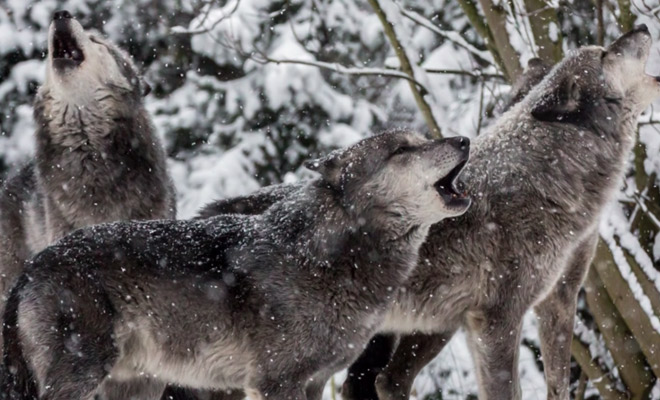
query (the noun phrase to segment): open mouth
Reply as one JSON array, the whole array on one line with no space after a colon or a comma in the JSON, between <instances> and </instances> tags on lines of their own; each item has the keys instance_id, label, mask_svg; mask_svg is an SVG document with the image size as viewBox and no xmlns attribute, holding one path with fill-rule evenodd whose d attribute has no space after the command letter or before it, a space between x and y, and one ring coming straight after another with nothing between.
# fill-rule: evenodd
<instances>
[{"instance_id":1,"label":"open mouth","mask_svg":"<svg viewBox=\"0 0 660 400\"><path fill-rule=\"evenodd\" d=\"M52 57L54 64L58 67L74 67L80 65L84 60L84 55L77 42L69 29L56 29L53 36L53 42Z\"/></svg>"},{"instance_id":2,"label":"open mouth","mask_svg":"<svg viewBox=\"0 0 660 400\"><path fill-rule=\"evenodd\" d=\"M469 196L464 190L457 188L457 179L467 163L467 159L457 164L447 175L437 181L434 185L436 190L448 207L461 207L469 204L470 200Z\"/></svg>"}]
</instances>

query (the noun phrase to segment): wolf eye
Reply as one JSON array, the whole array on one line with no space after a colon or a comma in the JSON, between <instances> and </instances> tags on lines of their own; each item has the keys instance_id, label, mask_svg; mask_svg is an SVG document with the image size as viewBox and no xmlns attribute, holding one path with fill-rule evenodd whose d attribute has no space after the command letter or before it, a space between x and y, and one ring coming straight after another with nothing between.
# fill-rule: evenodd
<instances>
[{"instance_id":1,"label":"wolf eye","mask_svg":"<svg viewBox=\"0 0 660 400\"><path fill-rule=\"evenodd\" d=\"M608 52L607 51L603 51L601 55L601 60L603 60L608 54Z\"/></svg>"},{"instance_id":2,"label":"wolf eye","mask_svg":"<svg viewBox=\"0 0 660 400\"><path fill-rule=\"evenodd\" d=\"M89 36L90 41L91 41L96 44L98 44L103 46L105 45L94 36Z\"/></svg>"},{"instance_id":3,"label":"wolf eye","mask_svg":"<svg viewBox=\"0 0 660 400\"><path fill-rule=\"evenodd\" d=\"M404 145L397 148L391 155L392 156L403 154L411 150L412 150L412 146L408 146Z\"/></svg>"}]
</instances>

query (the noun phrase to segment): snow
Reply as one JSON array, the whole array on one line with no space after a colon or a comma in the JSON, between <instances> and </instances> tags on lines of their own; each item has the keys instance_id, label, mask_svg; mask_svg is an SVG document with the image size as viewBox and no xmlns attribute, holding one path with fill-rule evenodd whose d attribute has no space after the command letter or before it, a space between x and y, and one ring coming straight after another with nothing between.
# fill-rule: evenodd
<instances>
[{"instance_id":1,"label":"snow","mask_svg":"<svg viewBox=\"0 0 660 400\"><path fill-rule=\"evenodd\" d=\"M32 114L33 85L43 81L46 31L55 7L66 7L90 25L99 7L104 7L102 22L94 19L94 26L124 46L141 47L137 62L145 61L145 74L164 90L144 100L170 156L168 166L178 191L179 218L193 217L201 206L215 199L247 194L268 183L295 182L308 176L300 161L352 143L393 123L428 130L418 111L407 81L400 79L399 60L394 55L379 20L367 3L348 0L314 1L291 0L284 12L267 0L233 0L201 3L166 0L159 2L155 22L146 29L142 18L153 5L151 1L108 3L84 0L26 2L22 0L6 0L0 8L0 59L17 50L25 60L9 64L8 76L0 81L0 165L17 166L32 155L34 125ZM498 107L511 87L503 82L446 74L428 74L423 69L462 69L467 71L496 72L493 66L483 69L474 58L493 60L455 2L414 0L404 1L382 0L382 4L413 65L415 78L430 92L426 98L445 136L462 135L473 137L494 120L484 115L498 116ZM636 237L620 204L614 203L599 228L615 256L618 267L656 330L660 328L658 310L653 310L624 257L624 250L633 257L656 289L660 290L660 234L654 239L653 254L647 254ZM414 382L418 400L442 387L445 399L463 399L476 392L476 378L463 333L459 333ZM524 399L545 398L545 382L528 347L521 347L520 370ZM642 125L639 140L646 148L645 173L660 175L660 132L657 126ZM528 20L512 14L507 27L513 46L525 61L534 55L526 34ZM593 354L618 376L612 359L599 335L580 323L575 330ZM567 13L561 27L551 23L548 32L552 41L569 28L594 31L594 23L578 13ZM538 345L536 317L531 312L525 319L523 337ZM656 42L650 56L649 73L660 74L660 45ZM231 67L240 72L235 78L213 73L203 57L220 67ZM640 14L638 22L647 23L656 41L660 34L656 17ZM606 13L606 41L619 34L610 14ZM190 37L189 54L177 53L178 39ZM308 62L311 66L293 63L263 63L265 57L282 61ZM660 121L660 114L650 111L640 121ZM574 38L564 39L564 49L575 47ZM660 384L656 384L652 397L660 400ZM172 76L172 69L182 74L179 85ZM335 377L336 388L344 380L344 372ZM191 137L190 144L179 144L180 136ZM332 389L329 383L323 397L330 400ZM634 0L635 10L644 10L645 4ZM150 62L146 57L153 50L157 61ZM645 3L657 9L657 0ZM549 4L559 7L559 1L553 0Z\"/></svg>"},{"instance_id":2,"label":"snow","mask_svg":"<svg viewBox=\"0 0 660 400\"><path fill-rule=\"evenodd\" d=\"M633 256L648 277L654 284L656 288L660 292L660 272L654 268L653 264L648 256L641 248L636 240L625 227L626 220L617 204L613 204L605 214L600 225L599 231L603 239L607 244L612 254L621 275L628 283L635 299L636 299L647 316L653 328L660 333L660 319L653 309L650 300L644 292L624 255L623 249L619 245L615 239L615 235L620 237L621 245L632 253Z\"/></svg>"}]
</instances>

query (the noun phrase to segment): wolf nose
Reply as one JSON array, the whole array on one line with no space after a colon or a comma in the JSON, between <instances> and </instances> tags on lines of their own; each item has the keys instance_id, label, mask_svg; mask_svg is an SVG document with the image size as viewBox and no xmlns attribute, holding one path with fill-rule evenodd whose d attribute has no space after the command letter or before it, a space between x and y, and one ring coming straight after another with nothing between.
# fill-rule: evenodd
<instances>
[{"instance_id":1,"label":"wolf nose","mask_svg":"<svg viewBox=\"0 0 660 400\"><path fill-rule=\"evenodd\" d=\"M68 19L72 19L73 17L69 12L65 10L60 10L62 11L57 11L54 13L53 20Z\"/></svg>"},{"instance_id":2,"label":"wolf nose","mask_svg":"<svg viewBox=\"0 0 660 400\"><path fill-rule=\"evenodd\" d=\"M649 32L648 28L646 24L639 24L641 25L636 25L633 30L637 32Z\"/></svg>"},{"instance_id":3,"label":"wolf nose","mask_svg":"<svg viewBox=\"0 0 660 400\"><path fill-rule=\"evenodd\" d=\"M470 141L467 137L459 136L455 137L454 137L447 139L454 147L460 150L464 150L469 149Z\"/></svg>"}]
</instances>

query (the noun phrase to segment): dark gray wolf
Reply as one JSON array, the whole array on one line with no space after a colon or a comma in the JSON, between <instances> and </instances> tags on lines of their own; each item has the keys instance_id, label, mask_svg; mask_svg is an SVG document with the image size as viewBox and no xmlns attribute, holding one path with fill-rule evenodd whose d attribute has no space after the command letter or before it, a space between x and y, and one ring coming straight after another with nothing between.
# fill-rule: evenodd
<instances>
[{"instance_id":1,"label":"dark gray wolf","mask_svg":"<svg viewBox=\"0 0 660 400\"><path fill-rule=\"evenodd\" d=\"M0 192L0 311L4 309L5 300L12 285L23 270L25 261L45 247L78 228L108 221L175 218L175 191L166 170L166 155L141 99L149 90L129 56L113 44L95 33L86 32L66 10L55 13L49 32L46 82L39 90L34 103L34 116L37 126L35 160L20 170L7 181ZM125 386L107 389L118 394L112 397L122 399L125 390L136 391Z\"/></svg>"},{"instance_id":2,"label":"dark gray wolf","mask_svg":"<svg viewBox=\"0 0 660 400\"><path fill-rule=\"evenodd\" d=\"M378 335L350 370L341 392L345 399L407 400L414 379L420 369L436 356L458 328L466 328L478 374L480 399L521 399L518 372L518 352L523 314L533 305L540 320L541 345L549 399L568 399L570 347L578 291L594 252L600 215L621 182L626 160L635 142L637 117L660 93L659 80L644 73L651 42L647 27L639 26L613 43L609 48L585 47L574 52L553 69L522 101L515 105L484 135L474 141L472 154L463 179L468 192L474 195L474 204L465 215L433 225L425 244L420 251L420 263L409 280L395 296L395 303L389 310L380 331L389 335ZM217 202L206 207L201 216L241 209L243 213L261 212L270 200L296 195L298 185L267 187L253 196ZM530 82L537 82L543 72L533 65Z\"/></svg>"},{"instance_id":3,"label":"dark gray wolf","mask_svg":"<svg viewBox=\"0 0 660 400\"><path fill-rule=\"evenodd\" d=\"M4 366L9 372L1 390L10 399L38 398L52 400L90 399L106 377L119 381L139 376L199 389L243 388L262 399L297 399L318 398L328 376L354 361L379 326L393 295L417 265L417 254L431 224L465 212L471 200L455 191L454 181L468 159L469 141L463 137L431 142L412 132L396 131L366 139L353 146L306 164L322 176L302 188L296 197L283 201L257 216L232 215L194 221L120 222L80 229L35 256L13 289L6 307L4 335L5 341Z\"/></svg>"},{"instance_id":4,"label":"dark gray wolf","mask_svg":"<svg viewBox=\"0 0 660 400\"><path fill-rule=\"evenodd\" d=\"M75 229L99 223L120 220L173 218L175 214L174 190L166 170L165 154L142 102L142 97L149 90L128 55L97 34L84 31L79 23L66 11L56 12L49 32L46 82L40 87L34 103L34 117L37 125L35 160L8 179L0 193L0 270L1 310L10 287L23 269L24 262L37 252Z\"/></svg>"}]
</instances>

